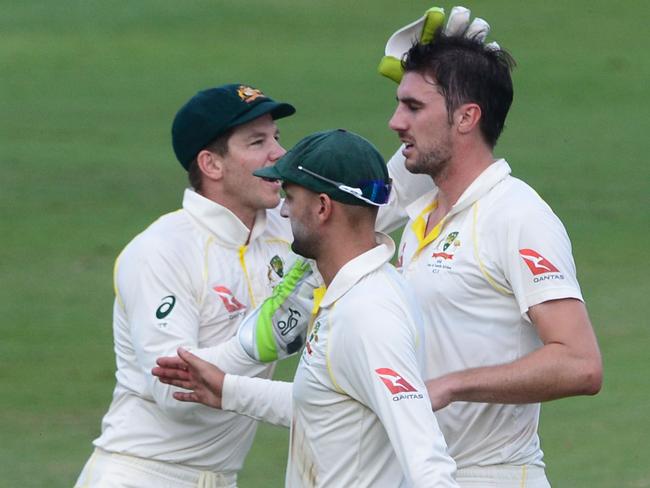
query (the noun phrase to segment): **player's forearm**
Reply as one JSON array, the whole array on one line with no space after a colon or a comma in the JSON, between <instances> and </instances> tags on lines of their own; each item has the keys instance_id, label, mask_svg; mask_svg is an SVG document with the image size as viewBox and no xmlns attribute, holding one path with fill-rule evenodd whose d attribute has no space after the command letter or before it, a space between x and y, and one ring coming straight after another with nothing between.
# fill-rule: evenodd
<instances>
[{"instance_id":1,"label":"player's forearm","mask_svg":"<svg viewBox=\"0 0 650 488\"><path fill-rule=\"evenodd\" d=\"M251 358L244 350L237 336L234 336L226 342L207 348L202 348L190 349L191 352L202 359L215 365L224 372L229 374L249 376L257 376L269 369L269 364L261 363Z\"/></svg>"},{"instance_id":2,"label":"player's forearm","mask_svg":"<svg viewBox=\"0 0 650 488\"><path fill-rule=\"evenodd\" d=\"M536 403L576 395L593 395L600 390L602 375L600 356L588 355L577 355L564 345L551 343L515 361L506 364L469 369L452 373L427 382L427 388L435 410L455 401L462 401L511 404Z\"/></svg>"},{"instance_id":3,"label":"player's forearm","mask_svg":"<svg viewBox=\"0 0 650 488\"><path fill-rule=\"evenodd\" d=\"M292 383L231 375L225 375L222 394L222 408L236 413L279 426L290 427L292 415Z\"/></svg>"}]
</instances>

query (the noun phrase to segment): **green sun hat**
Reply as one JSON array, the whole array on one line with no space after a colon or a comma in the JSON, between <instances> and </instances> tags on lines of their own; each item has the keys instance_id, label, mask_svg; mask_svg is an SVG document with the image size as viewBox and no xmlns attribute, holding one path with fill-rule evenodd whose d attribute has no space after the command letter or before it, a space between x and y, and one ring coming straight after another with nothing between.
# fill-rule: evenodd
<instances>
[{"instance_id":1,"label":"green sun hat","mask_svg":"<svg viewBox=\"0 0 650 488\"><path fill-rule=\"evenodd\" d=\"M278 179L299 185L317 193L325 193L334 200L353 205L380 206L388 203L391 185L385 161L375 146L361 136L343 129L336 129L312 134L304 138L273 165L254 171L254 175L269 179Z\"/></svg>"},{"instance_id":2,"label":"green sun hat","mask_svg":"<svg viewBox=\"0 0 650 488\"><path fill-rule=\"evenodd\" d=\"M200 91L195 95L177 112L172 125L172 145L177 158L186 171L201 150L217 137L230 129L251 121L263 115L270 113L274 120L289 116L295 113L295 108L287 103L277 102L267 96L261 91L248 85L236 83L221 86Z\"/></svg>"}]
</instances>

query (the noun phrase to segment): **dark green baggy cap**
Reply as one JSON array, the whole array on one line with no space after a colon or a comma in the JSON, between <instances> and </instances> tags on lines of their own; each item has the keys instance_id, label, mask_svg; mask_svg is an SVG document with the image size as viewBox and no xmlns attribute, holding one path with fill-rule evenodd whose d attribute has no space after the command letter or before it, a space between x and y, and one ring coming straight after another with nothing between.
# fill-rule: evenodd
<instances>
[{"instance_id":1,"label":"dark green baggy cap","mask_svg":"<svg viewBox=\"0 0 650 488\"><path fill-rule=\"evenodd\" d=\"M235 83L221 86L200 91L195 95L177 112L172 125L172 145L177 158L186 171L201 150L217 137L232 128L247 123L269 112L275 120L295 113L295 109L291 104L277 102L263 94L260 90L247 85Z\"/></svg>"},{"instance_id":2,"label":"dark green baggy cap","mask_svg":"<svg viewBox=\"0 0 650 488\"><path fill-rule=\"evenodd\" d=\"M317 193L325 193L333 199L347 204L380 206L388 202L390 190L390 180L384 159L374 145L359 135L342 129L336 129L312 134L304 138L273 165L254 171L254 175L270 179L278 179L299 185Z\"/></svg>"}]
</instances>

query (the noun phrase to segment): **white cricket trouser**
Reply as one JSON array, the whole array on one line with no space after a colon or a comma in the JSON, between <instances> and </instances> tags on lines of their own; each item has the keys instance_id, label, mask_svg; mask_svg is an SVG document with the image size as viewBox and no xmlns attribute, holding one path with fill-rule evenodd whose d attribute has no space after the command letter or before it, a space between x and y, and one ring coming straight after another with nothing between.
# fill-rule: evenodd
<instances>
[{"instance_id":1,"label":"white cricket trouser","mask_svg":"<svg viewBox=\"0 0 650 488\"><path fill-rule=\"evenodd\" d=\"M550 488L550 485L546 477L544 468L537 466L530 466L496 465L498 466L480 467L474 467L458 469L456 475L456 479L460 488Z\"/></svg>"},{"instance_id":2,"label":"white cricket trouser","mask_svg":"<svg viewBox=\"0 0 650 488\"><path fill-rule=\"evenodd\" d=\"M163 462L107 452L96 447L83 469L74 488L206 488L237 488L237 473L218 473L202 471L178 464Z\"/></svg>"}]
</instances>

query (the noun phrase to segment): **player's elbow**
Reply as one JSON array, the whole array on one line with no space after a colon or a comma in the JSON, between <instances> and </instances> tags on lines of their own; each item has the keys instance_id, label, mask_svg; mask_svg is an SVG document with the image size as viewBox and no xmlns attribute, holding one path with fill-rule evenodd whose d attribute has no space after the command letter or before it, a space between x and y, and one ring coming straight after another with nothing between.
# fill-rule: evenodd
<instances>
[{"instance_id":1,"label":"player's elbow","mask_svg":"<svg viewBox=\"0 0 650 488\"><path fill-rule=\"evenodd\" d=\"M603 369L600 355L595 356L597 357L590 358L584 361L580 371L579 391L578 394L583 395L595 395L601 391L603 379Z\"/></svg>"},{"instance_id":2,"label":"player's elbow","mask_svg":"<svg viewBox=\"0 0 650 488\"><path fill-rule=\"evenodd\" d=\"M587 373L587 378L585 383L586 395L594 395L600 392L602 387L603 377L603 372L602 363L599 361L591 366Z\"/></svg>"}]
</instances>

